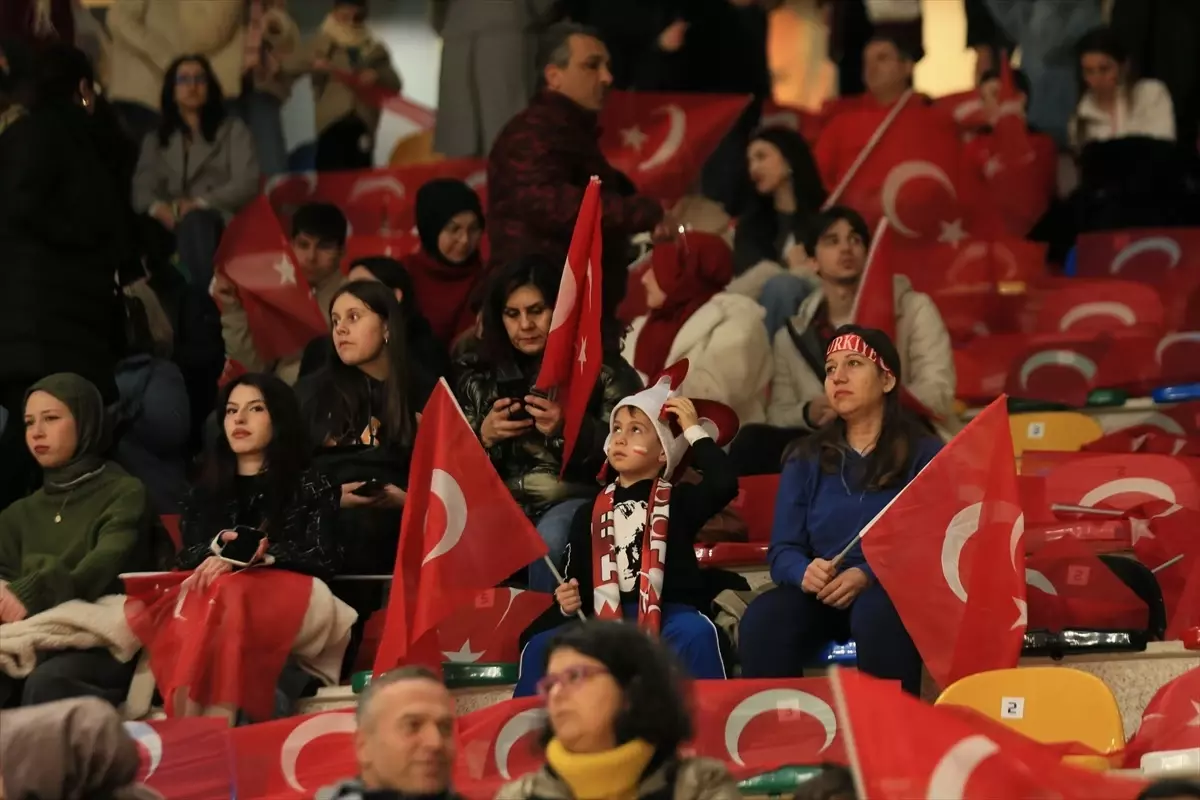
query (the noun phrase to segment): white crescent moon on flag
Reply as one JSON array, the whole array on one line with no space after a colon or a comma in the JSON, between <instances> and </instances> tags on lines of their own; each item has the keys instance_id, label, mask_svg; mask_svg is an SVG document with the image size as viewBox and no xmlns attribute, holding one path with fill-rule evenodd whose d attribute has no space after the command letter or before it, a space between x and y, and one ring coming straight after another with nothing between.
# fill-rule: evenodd
<instances>
[{"instance_id":1,"label":"white crescent moon on flag","mask_svg":"<svg viewBox=\"0 0 1200 800\"><path fill-rule=\"evenodd\" d=\"M967 592L962 583L960 571L960 563L962 552L967 542L978 530L983 503L977 502L966 507L955 514L946 529L941 552L941 564L944 578L949 588L961 602L967 602L968 597Z\"/></svg>"},{"instance_id":2,"label":"white crescent moon on flag","mask_svg":"<svg viewBox=\"0 0 1200 800\"><path fill-rule=\"evenodd\" d=\"M972 735L961 740L951 747L938 762L933 771L925 795L928 800L963 800L968 781L980 764L1000 750L997 744L984 735Z\"/></svg>"},{"instance_id":3,"label":"white crescent moon on flag","mask_svg":"<svg viewBox=\"0 0 1200 800\"><path fill-rule=\"evenodd\" d=\"M511 718L502 728L496 737L494 756L497 769L502 777L507 780L511 780L509 765L509 759L512 748L523 736L544 726L546 718L545 709L536 708L520 712Z\"/></svg>"},{"instance_id":4,"label":"white crescent moon on flag","mask_svg":"<svg viewBox=\"0 0 1200 800\"><path fill-rule=\"evenodd\" d=\"M446 470L434 469L431 475L431 492L442 501L446 514L446 523L445 530L437 543L424 558L423 565L451 551L458 543L465 529L468 514L464 495L457 481Z\"/></svg>"},{"instance_id":5,"label":"white crescent moon on flag","mask_svg":"<svg viewBox=\"0 0 1200 800\"><path fill-rule=\"evenodd\" d=\"M803 712L820 722L825 731L825 741L819 752L828 748L835 738L837 731L837 720L833 709L822 699L806 692L792 689L772 689L759 692L744 699L730 712L725 729L725 744L730 757L737 765L745 766L739 751L740 738L748 724L757 716L770 710L787 710Z\"/></svg>"},{"instance_id":6,"label":"white crescent moon on flag","mask_svg":"<svg viewBox=\"0 0 1200 800\"><path fill-rule=\"evenodd\" d=\"M264 186L263 193L269 197L280 187L289 183L298 178L302 179L308 186L308 193L311 194L315 191L318 185L318 177L316 172L310 171L299 173L286 173L273 176L268 179Z\"/></svg>"},{"instance_id":7,"label":"white crescent moon on flag","mask_svg":"<svg viewBox=\"0 0 1200 800\"><path fill-rule=\"evenodd\" d=\"M391 175L383 175L379 176L370 176L359 179L353 186L348 199L353 201L366 194L378 190L384 190L400 198L404 198L406 194L405 187L398 179Z\"/></svg>"},{"instance_id":8,"label":"white crescent moon on flag","mask_svg":"<svg viewBox=\"0 0 1200 800\"><path fill-rule=\"evenodd\" d=\"M306 789L299 781L296 773L298 760L303 747L322 736L333 734L353 734L357 728L354 713L334 712L313 717L298 725L288 736L282 745L280 766L285 780L298 793L305 793Z\"/></svg>"},{"instance_id":9,"label":"white crescent moon on flag","mask_svg":"<svg viewBox=\"0 0 1200 800\"><path fill-rule=\"evenodd\" d=\"M1178 242L1170 237L1156 236L1137 240L1124 247L1113 259L1110 266L1110 274L1118 274L1129 260L1142 253L1158 250L1166 254L1170 259L1169 269L1178 265L1182 258L1182 250Z\"/></svg>"},{"instance_id":10,"label":"white crescent moon on flag","mask_svg":"<svg viewBox=\"0 0 1200 800\"><path fill-rule=\"evenodd\" d=\"M559 291L552 314L550 333L562 326L574 311L577 304L578 292L578 286L570 260L568 258L563 271Z\"/></svg>"},{"instance_id":11,"label":"white crescent moon on flag","mask_svg":"<svg viewBox=\"0 0 1200 800\"><path fill-rule=\"evenodd\" d=\"M1094 361L1072 350L1056 349L1037 352L1024 362L1020 371L1020 384L1022 388L1028 388L1028 381L1033 372L1044 366L1060 365L1072 368L1076 371L1090 383L1094 380L1097 371L1097 367Z\"/></svg>"},{"instance_id":12,"label":"white crescent moon on flag","mask_svg":"<svg viewBox=\"0 0 1200 800\"><path fill-rule=\"evenodd\" d=\"M896 209L896 204L899 192L908 181L918 177L927 177L935 180L947 189L951 196L957 197L956 190L949 178L941 168L926 160L909 160L899 164L890 171L885 180L881 192L881 203L883 212L893 227L902 234L910 238L918 238L919 234L903 224Z\"/></svg>"},{"instance_id":13,"label":"white crescent moon on flag","mask_svg":"<svg viewBox=\"0 0 1200 800\"><path fill-rule=\"evenodd\" d=\"M485 185L487 180L487 174L485 170L477 170L469 175L463 182L472 189L477 189L481 186Z\"/></svg>"},{"instance_id":14,"label":"white crescent moon on flag","mask_svg":"<svg viewBox=\"0 0 1200 800\"><path fill-rule=\"evenodd\" d=\"M1059 330L1066 333L1076 322L1094 316L1105 316L1115 318L1125 326L1134 326L1137 321L1136 315L1128 305L1113 301L1096 301L1081 303L1071 308L1061 318L1059 324Z\"/></svg>"},{"instance_id":15,"label":"white crescent moon on flag","mask_svg":"<svg viewBox=\"0 0 1200 800\"><path fill-rule=\"evenodd\" d=\"M1163 356L1164 352L1171 346L1180 342L1196 342L1200 343L1200 331L1186 331L1167 334L1162 338L1156 348L1156 360L1158 364L1162 364ZM1183 433L1181 428L1179 433Z\"/></svg>"},{"instance_id":16,"label":"white crescent moon on flag","mask_svg":"<svg viewBox=\"0 0 1200 800\"><path fill-rule=\"evenodd\" d=\"M675 156L685 140L687 123L686 115L682 108L675 104L668 104L656 110L667 115L669 119L669 128L668 133L661 146L649 157L638 165L638 171L649 171L657 168L666 163Z\"/></svg>"},{"instance_id":17,"label":"white crescent moon on flag","mask_svg":"<svg viewBox=\"0 0 1200 800\"><path fill-rule=\"evenodd\" d=\"M160 735L151 725L140 721L130 721L124 723L127 733L140 745L145 749L149 757L149 764L146 774L142 777L143 781L153 775L161 763L163 754L163 743Z\"/></svg>"},{"instance_id":18,"label":"white crescent moon on flag","mask_svg":"<svg viewBox=\"0 0 1200 800\"><path fill-rule=\"evenodd\" d=\"M1085 507L1092 507L1114 496L1128 493L1143 494L1168 503L1176 504L1176 496L1172 487L1159 480L1142 477L1126 477L1112 480L1098 486L1086 493L1079 501L1079 505Z\"/></svg>"},{"instance_id":19,"label":"white crescent moon on flag","mask_svg":"<svg viewBox=\"0 0 1200 800\"><path fill-rule=\"evenodd\" d=\"M1025 573L1025 583L1029 586L1036 588L1048 595L1054 596L1058 595L1057 590L1044 573L1034 569L1026 568Z\"/></svg>"}]
</instances>

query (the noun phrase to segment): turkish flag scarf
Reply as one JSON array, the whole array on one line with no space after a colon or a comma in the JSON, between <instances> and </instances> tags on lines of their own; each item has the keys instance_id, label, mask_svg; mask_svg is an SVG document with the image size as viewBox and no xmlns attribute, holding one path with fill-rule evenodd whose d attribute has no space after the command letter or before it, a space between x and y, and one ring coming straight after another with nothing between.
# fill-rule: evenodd
<instances>
[{"instance_id":1,"label":"turkish flag scarf","mask_svg":"<svg viewBox=\"0 0 1200 800\"><path fill-rule=\"evenodd\" d=\"M641 563L638 569L638 627L647 633L657 636L661 626L661 608L660 595L665 568L670 507L671 484L663 479L656 479L651 491L640 543ZM616 487L615 481L607 486L594 502L592 524L592 551L595 616L601 619L622 619L614 519L614 495Z\"/></svg>"}]
</instances>

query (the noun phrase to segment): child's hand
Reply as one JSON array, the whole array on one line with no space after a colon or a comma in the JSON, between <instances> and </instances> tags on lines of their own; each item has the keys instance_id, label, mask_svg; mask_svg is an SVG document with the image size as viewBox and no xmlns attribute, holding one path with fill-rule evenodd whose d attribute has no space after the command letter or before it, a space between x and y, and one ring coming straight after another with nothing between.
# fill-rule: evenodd
<instances>
[{"instance_id":1,"label":"child's hand","mask_svg":"<svg viewBox=\"0 0 1200 800\"><path fill-rule=\"evenodd\" d=\"M699 424L699 417L692 401L685 397L679 396L668 400L664 405L664 411L674 415L682 431L686 431L689 427Z\"/></svg>"},{"instance_id":2,"label":"child's hand","mask_svg":"<svg viewBox=\"0 0 1200 800\"><path fill-rule=\"evenodd\" d=\"M563 614L568 615L574 615L581 609L582 604L578 582L575 578L557 586L554 593L555 598Z\"/></svg>"}]
</instances>

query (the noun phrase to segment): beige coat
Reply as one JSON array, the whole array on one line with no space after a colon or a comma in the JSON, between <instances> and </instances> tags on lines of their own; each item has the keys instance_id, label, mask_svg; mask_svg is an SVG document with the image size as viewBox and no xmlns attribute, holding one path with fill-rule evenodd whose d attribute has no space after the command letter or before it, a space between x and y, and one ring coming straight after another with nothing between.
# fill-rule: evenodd
<instances>
[{"instance_id":1,"label":"beige coat","mask_svg":"<svg viewBox=\"0 0 1200 800\"><path fill-rule=\"evenodd\" d=\"M375 131L380 118L380 109L362 101L357 93L345 84L329 75L313 73L312 80L315 109L315 128L319 134L347 115L354 113L362 119L368 130ZM378 39L370 39L359 57L358 70L371 69L378 73L377 85L397 91L402 88L401 78L394 68L387 48ZM327 34L319 31L305 49L304 57L310 65L313 60L322 59L328 60L334 69L352 71L353 66L347 49L340 46Z\"/></svg>"},{"instance_id":2,"label":"beige coat","mask_svg":"<svg viewBox=\"0 0 1200 800\"><path fill-rule=\"evenodd\" d=\"M763 422L766 418L766 400L773 369L771 346L763 323L764 309L755 301L740 295L720 292L698 309L681 327L671 347L666 363L670 365L686 357L689 361L689 373L680 390L685 396L722 402L734 409L743 425ZM647 318L644 314L634 320L622 344L622 356L632 365L638 341ZM641 375L643 382L652 376Z\"/></svg>"},{"instance_id":3,"label":"beige coat","mask_svg":"<svg viewBox=\"0 0 1200 800\"><path fill-rule=\"evenodd\" d=\"M246 314L242 305L224 306L221 315L222 333L228 358L238 362L249 372L271 371L278 377L290 385L294 385L298 379L303 350L281 359L270 365L260 357L253 342ZM324 317L328 323L328 310L334 294L347 282L346 276L338 270L313 288L314 296Z\"/></svg>"},{"instance_id":4,"label":"beige coat","mask_svg":"<svg viewBox=\"0 0 1200 800\"><path fill-rule=\"evenodd\" d=\"M737 786L723 764L717 760L705 758L692 758L680 761L674 777L674 784L671 796L673 800L740 800L741 796ZM494 800L574 800L568 787L559 779L544 768L501 787ZM638 789L637 797L641 798L661 795L669 786L665 768L660 768L644 778Z\"/></svg>"},{"instance_id":5,"label":"beige coat","mask_svg":"<svg viewBox=\"0 0 1200 800\"><path fill-rule=\"evenodd\" d=\"M225 96L231 98L240 96L244 58L244 33L245 3L241 0L118 0L109 7L106 20L112 41L108 95L111 99L138 103L159 111L164 76L169 65L177 56L196 53L206 56L212 65Z\"/></svg>"},{"instance_id":6,"label":"beige coat","mask_svg":"<svg viewBox=\"0 0 1200 800\"><path fill-rule=\"evenodd\" d=\"M950 339L937 307L927 295L914 291L907 277L895 276L896 346L900 356L903 384L916 399L943 419L934 425L939 435L947 440L962 426L954 410L956 377ZM806 404L824 393L824 381L803 358L786 327L776 334L773 345L775 369L767 415L771 425L809 429L803 413ZM823 292L819 288L804 299L790 323L798 331L806 331L823 298Z\"/></svg>"},{"instance_id":7,"label":"beige coat","mask_svg":"<svg viewBox=\"0 0 1200 800\"><path fill-rule=\"evenodd\" d=\"M133 181L133 208L143 214L157 203L169 203L183 197L190 197L228 216L235 214L255 197L259 188L259 168L252 136L248 128L240 119L230 116L219 127L211 144L199 135L193 140L185 155L183 136L178 131L172 135L165 148L160 146L157 132L149 133L144 140Z\"/></svg>"}]
</instances>

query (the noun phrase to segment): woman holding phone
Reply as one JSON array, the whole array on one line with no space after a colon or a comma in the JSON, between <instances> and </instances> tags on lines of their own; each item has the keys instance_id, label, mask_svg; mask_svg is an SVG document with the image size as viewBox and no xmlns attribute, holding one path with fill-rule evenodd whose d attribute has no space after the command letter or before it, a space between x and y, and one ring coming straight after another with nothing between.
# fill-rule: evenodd
<instances>
[{"instance_id":1,"label":"woman holding phone","mask_svg":"<svg viewBox=\"0 0 1200 800\"><path fill-rule=\"evenodd\" d=\"M560 561L567 544L572 519L577 509L594 498L598 490L595 477L604 462L603 445L608 432L609 419L618 401L642 389L640 376L617 354L606 354L571 456L562 477L563 408L553 400L533 391L548 338L562 267L533 255L513 262L493 275L483 306L481 342L455 362L456 394L471 425L513 495L549 547L551 560ZM541 591L553 591L557 582L548 567L539 561L529 566L529 587Z\"/></svg>"},{"instance_id":2,"label":"woman holding phone","mask_svg":"<svg viewBox=\"0 0 1200 800\"><path fill-rule=\"evenodd\" d=\"M233 570L238 564L270 566L326 579L339 571L341 559L334 530L339 502L338 490L312 468L308 434L292 391L284 382L272 375L253 373L237 377L222 390L217 407L224 424L224 435L217 438L206 455L201 479L185 500L180 528L183 547L177 558L179 568L195 570L189 580L196 589L205 589L214 579ZM252 551L238 538L251 536L259 542Z\"/></svg>"}]
</instances>

